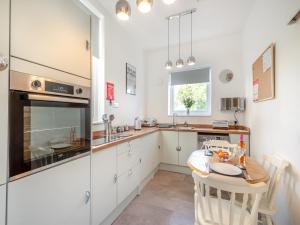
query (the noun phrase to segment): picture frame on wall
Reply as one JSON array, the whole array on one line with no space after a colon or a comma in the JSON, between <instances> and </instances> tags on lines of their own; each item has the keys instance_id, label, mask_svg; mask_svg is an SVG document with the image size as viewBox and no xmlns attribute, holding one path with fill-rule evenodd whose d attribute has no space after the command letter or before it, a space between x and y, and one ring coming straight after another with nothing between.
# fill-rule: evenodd
<instances>
[{"instance_id":1,"label":"picture frame on wall","mask_svg":"<svg viewBox=\"0 0 300 225\"><path fill-rule=\"evenodd\" d=\"M126 63L126 93L132 95L136 95L136 68L130 64L128 63Z\"/></svg>"}]
</instances>

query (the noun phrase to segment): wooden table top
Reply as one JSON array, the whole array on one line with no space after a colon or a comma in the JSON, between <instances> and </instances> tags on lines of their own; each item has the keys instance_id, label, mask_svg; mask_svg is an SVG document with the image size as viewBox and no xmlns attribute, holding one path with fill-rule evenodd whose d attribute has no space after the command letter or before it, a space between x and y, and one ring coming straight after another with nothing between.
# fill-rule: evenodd
<instances>
[{"instance_id":1,"label":"wooden table top","mask_svg":"<svg viewBox=\"0 0 300 225\"><path fill-rule=\"evenodd\" d=\"M191 155L188 160L188 165L191 170L199 172L200 174L207 175L210 173L208 165L215 162L219 162L219 160L215 153L213 156L205 156L205 151L203 150L197 150L199 151L194 151ZM261 182L266 182L269 180L269 176L267 172L263 167L256 159L247 156L246 161L246 170L250 178L245 180L248 182L252 184L258 183ZM225 163L229 163L237 166L238 162L238 157L235 157L235 158Z\"/></svg>"}]
</instances>

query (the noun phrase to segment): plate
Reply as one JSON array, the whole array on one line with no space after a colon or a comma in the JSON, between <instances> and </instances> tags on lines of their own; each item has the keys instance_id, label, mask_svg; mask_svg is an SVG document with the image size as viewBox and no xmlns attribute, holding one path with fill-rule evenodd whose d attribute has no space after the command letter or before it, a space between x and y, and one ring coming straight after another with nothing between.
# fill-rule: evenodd
<instances>
[{"instance_id":1,"label":"plate","mask_svg":"<svg viewBox=\"0 0 300 225\"><path fill-rule=\"evenodd\" d=\"M52 150L53 149L60 149L67 148L71 146L71 144L63 143L59 143L61 144L57 144L51 145Z\"/></svg>"},{"instance_id":2,"label":"plate","mask_svg":"<svg viewBox=\"0 0 300 225\"><path fill-rule=\"evenodd\" d=\"M218 173L226 175L235 176L242 174L242 170L239 168L231 164L225 163L212 163L210 166L211 169Z\"/></svg>"}]
</instances>

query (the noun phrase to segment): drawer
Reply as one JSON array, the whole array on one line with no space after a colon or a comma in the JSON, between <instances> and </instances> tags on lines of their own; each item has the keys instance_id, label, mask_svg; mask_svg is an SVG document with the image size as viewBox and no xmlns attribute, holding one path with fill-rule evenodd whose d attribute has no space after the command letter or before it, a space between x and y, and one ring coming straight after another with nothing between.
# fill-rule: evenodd
<instances>
[{"instance_id":1,"label":"drawer","mask_svg":"<svg viewBox=\"0 0 300 225\"><path fill-rule=\"evenodd\" d=\"M120 155L125 153L129 153L127 152L131 151L131 147L130 142L126 142L124 143L123 143L117 146L117 154Z\"/></svg>"},{"instance_id":2,"label":"drawer","mask_svg":"<svg viewBox=\"0 0 300 225\"><path fill-rule=\"evenodd\" d=\"M139 163L139 156L138 154L134 154L130 151L128 152L126 152L117 156L117 171L118 175L121 175Z\"/></svg>"}]
</instances>

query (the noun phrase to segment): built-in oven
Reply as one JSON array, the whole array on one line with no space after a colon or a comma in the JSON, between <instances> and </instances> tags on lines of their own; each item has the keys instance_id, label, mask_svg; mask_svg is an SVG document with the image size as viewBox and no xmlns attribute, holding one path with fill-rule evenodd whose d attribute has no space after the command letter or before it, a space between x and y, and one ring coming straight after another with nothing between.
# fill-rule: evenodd
<instances>
[{"instance_id":1,"label":"built-in oven","mask_svg":"<svg viewBox=\"0 0 300 225\"><path fill-rule=\"evenodd\" d=\"M9 175L11 180L48 168L84 155L89 154L91 145L90 100L90 88L82 86L74 85L22 73L11 71L10 78L10 137L9 160Z\"/></svg>"}]
</instances>

